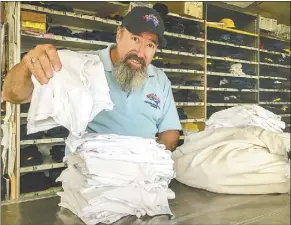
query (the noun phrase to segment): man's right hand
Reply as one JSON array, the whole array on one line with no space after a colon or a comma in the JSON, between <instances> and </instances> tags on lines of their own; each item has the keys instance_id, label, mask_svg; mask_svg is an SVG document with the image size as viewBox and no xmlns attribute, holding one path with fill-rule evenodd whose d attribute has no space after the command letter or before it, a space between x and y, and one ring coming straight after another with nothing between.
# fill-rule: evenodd
<instances>
[{"instance_id":1,"label":"man's right hand","mask_svg":"<svg viewBox=\"0 0 291 225\"><path fill-rule=\"evenodd\" d=\"M22 61L28 69L29 70L31 74L33 74L40 84L47 84L50 78L52 78L53 74L53 69L54 71L58 71L62 68L61 62L56 49L53 45L49 44L45 44L43 45L38 45L33 49L28 52L23 58Z\"/></svg>"}]
</instances>

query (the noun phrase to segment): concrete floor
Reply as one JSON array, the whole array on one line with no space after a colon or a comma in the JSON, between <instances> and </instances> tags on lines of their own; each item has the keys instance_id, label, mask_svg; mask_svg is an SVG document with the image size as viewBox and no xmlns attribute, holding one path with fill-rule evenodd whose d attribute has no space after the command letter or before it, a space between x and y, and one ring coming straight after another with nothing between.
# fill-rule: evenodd
<instances>
[{"instance_id":1,"label":"concrete floor","mask_svg":"<svg viewBox=\"0 0 291 225\"><path fill-rule=\"evenodd\" d=\"M175 181L169 186L176 192L176 199L169 202L174 216L172 219L167 216L147 217L139 219L133 216L124 218L113 224L126 225L130 224L141 225L149 224L164 225L192 225L197 224L201 225L220 224L234 224L273 225L277 224L284 225L290 224L290 195L286 194L260 195L226 195L213 193L199 189L189 187ZM1 207L2 211L2 225L83 225L83 222L69 211L58 206L59 201L59 197L48 198L19 203L8 204Z\"/></svg>"}]
</instances>

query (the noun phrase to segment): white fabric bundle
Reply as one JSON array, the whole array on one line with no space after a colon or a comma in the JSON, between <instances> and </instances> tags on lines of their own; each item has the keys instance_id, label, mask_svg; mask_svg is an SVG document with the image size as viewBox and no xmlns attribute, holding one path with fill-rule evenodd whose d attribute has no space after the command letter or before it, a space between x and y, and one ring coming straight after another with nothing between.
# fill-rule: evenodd
<instances>
[{"instance_id":1,"label":"white fabric bundle","mask_svg":"<svg viewBox=\"0 0 291 225\"><path fill-rule=\"evenodd\" d=\"M155 140L127 136L92 134L86 134L80 139L72 135L67 139L66 143L74 153L63 160L69 165L62 173L58 179L63 184L64 192L58 193L61 198L60 206L67 208L82 219L87 224L95 224L100 222L108 224L114 222L127 215L135 215L139 217L146 215L152 216L156 215L165 214L173 215L169 207L168 200L175 198L175 194L168 187L170 182L175 176L173 169L173 161L171 158L172 153L166 150L164 145L157 144Z\"/></svg>"},{"instance_id":2,"label":"white fabric bundle","mask_svg":"<svg viewBox=\"0 0 291 225\"><path fill-rule=\"evenodd\" d=\"M285 127L285 122L281 121L281 117L257 105L243 105L241 106L237 106L233 107L223 110L217 112L211 115L209 119L206 122L206 130L218 128L223 127L238 127L257 126L265 129L270 131L279 132L284 132L282 131Z\"/></svg>"},{"instance_id":3,"label":"white fabric bundle","mask_svg":"<svg viewBox=\"0 0 291 225\"><path fill-rule=\"evenodd\" d=\"M113 104L110 98L109 89L103 65L98 55L93 55L83 54L67 50L59 50L58 52L62 65L62 69L58 72L54 72L53 77L49 80L48 84L42 85L32 76L34 87L31 104L28 114L27 133L29 134L50 129L59 126L64 126L74 135L81 136L85 131L89 122L93 120L96 115L103 110L113 110Z\"/></svg>"},{"instance_id":4,"label":"white fabric bundle","mask_svg":"<svg viewBox=\"0 0 291 225\"><path fill-rule=\"evenodd\" d=\"M175 162L176 179L182 183L193 187L202 188L214 192L232 194L257 194L280 193L286 193L290 192L290 162L288 161L287 154L290 150L290 133L280 133L269 131L259 127L250 126L245 128L220 128L204 131L185 137L185 143L177 148L173 153L173 158Z\"/></svg>"}]
</instances>

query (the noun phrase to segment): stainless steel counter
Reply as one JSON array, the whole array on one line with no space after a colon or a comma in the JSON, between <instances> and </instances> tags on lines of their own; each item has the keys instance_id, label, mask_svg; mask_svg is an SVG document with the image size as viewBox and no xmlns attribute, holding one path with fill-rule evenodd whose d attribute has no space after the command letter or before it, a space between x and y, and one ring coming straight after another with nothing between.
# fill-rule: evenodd
<instances>
[{"instance_id":1,"label":"stainless steel counter","mask_svg":"<svg viewBox=\"0 0 291 225\"><path fill-rule=\"evenodd\" d=\"M189 187L175 181L169 186L176 192L176 199L169 202L175 216L172 219L167 216L147 217L139 219L133 216L124 218L113 224L125 225L132 224L136 225L143 224L171 225L172 224L178 225L195 224L204 225L217 224L252 224L259 225L276 224L285 225L290 224L290 195L286 194L262 195L226 195L213 193L202 190ZM42 199L25 202L2 205L2 225L83 225L83 222L69 211L59 207L58 204L60 200L58 197L53 197Z\"/></svg>"}]
</instances>

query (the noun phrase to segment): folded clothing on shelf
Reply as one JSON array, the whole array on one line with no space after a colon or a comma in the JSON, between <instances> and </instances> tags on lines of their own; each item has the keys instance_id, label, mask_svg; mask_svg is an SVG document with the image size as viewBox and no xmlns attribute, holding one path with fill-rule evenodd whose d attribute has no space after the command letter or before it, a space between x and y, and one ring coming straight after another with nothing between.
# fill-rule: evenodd
<instances>
[{"instance_id":1,"label":"folded clothing on shelf","mask_svg":"<svg viewBox=\"0 0 291 225\"><path fill-rule=\"evenodd\" d=\"M188 90L180 90L176 92L173 92L173 95L175 102L186 102L188 93Z\"/></svg>"},{"instance_id":2,"label":"folded clothing on shelf","mask_svg":"<svg viewBox=\"0 0 291 225\"><path fill-rule=\"evenodd\" d=\"M153 7L153 9L157 11L160 15L162 18L164 22L165 20L165 19L169 11L168 6L164 4L160 3L156 3Z\"/></svg>"},{"instance_id":3,"label":"folded clothing on shelf","mask_svg":"<svg viewBox=\"0 0 291 225\"><path fill-rule=\"evenodd\" d=\"M42 131L34 133L27 135L27 124L22 124L20 127L20 139L23 140L27 140L40 139L44 137L44 132Z\"/></svg>"},{"instance_id":4,"label":"folded clothing on shelf","mask_svg":"<svg viewBox=\"0 0 291 225\"><path fill-rule=\"evenodd\" d=\"M181 120L186 119L187 119L187 115L185 113L183 108L179 108L177 109L179 117Z\"/></svg>"},{"instance_id":5,"label":"folded clothing on shelf","mask_svg":"<svg viewBox=\"0 0 291 225\"><path fill-rule=\"evenodd\" d=\"M61 5L53 3L45 3L45 7L55 10L60 11L72 12L74 11L72 7L68 6Z\"/></svg>"},{"instance_id":6,"label":"folded clothing on shelf","mask_svg":"<svg viewBox=\"0 0 291 225\"><path fill-rule=\"evenodd\" d=\"M241 102L241 98L239 94L227 93L226 93L208 92L207 97L207 102L212 103L239 103Z\"/></svg>"},{"instance_id":7,"label":"folded clothing on shelf","mask_svg":"<svg viewBox=\"0 0 291 225\"><path fill-rule=\"evenodd\" d=\"M191 48L190 49L189 52L193 54L204 54L204 49L201 47L193 45L192 45L187 46Z\"/></svg>"},{"instance_id":8,"label":"folded clothing on shelf","mask_svg":"<svg viewBox=\"0 0 291 225\"><path fill-rule=\"evenodd\" d=\"M222 107L210 106L208 107L207 108L207 118L208 118L214 113L223 109L220 108Z\"/></svg>"},{"instance_id":9,"label":"folded clothing on shelf","mask_svg":"<svg viewBox=\"0 0 291 225\"><path fill-rule=\"evenodd\" d=\"M63 159L65 155L65 145L54 145L50 150L50 154L52 157L52 159L56 162L60 163L63 162Z\"/></svg>"},{"instance_id":10,"label":"folded clothing on shelf","mask_svg":"<svg viewBox=\"0 0 291 225\"><path fill-rule=\"evenodd\" d=\"M184 28L185 28L181 20L178 18L170 16L166 16L164 20L165 28L166 31L176 33L183 34L184 32Z\"/></svg>"},{"instance_id":11,"label":"folded clothing on shelf","mask_svg":"<svg viewBox=\"0 0 291 225\"><path fill-rule=\"evenodd\" d=\"M227 77L223 77L225 78L220 78L219 85L218 87L223 88L232 88L241 90L242 89L255 89L256 84L256 80L254 79L241 78Z\"/></svg>"},{"instance_id":12,"label":"folded clothing on shelf","mask_svg":"<svg viewBox=\"0 0 291 225\"><path fill-rule=\"evenodd\" d=\"M33 173L28 173L20 177L20 192L23 193L33 192L42 191L47 189L51 187L52 182L50 178L45 175L44 172L31 172Z\"/></svg>"},{"instance_id":13,"label":"folded clothing on shelf","mask_svg":"<svg viewBox=\"0 0 291 225\"><path fill-rule=\"evenodd\" d=\"M207 81L208 87L219 88L232 88L241 90L242 89L255 89L256 84L256 80L254 79L241 78L229 77L208 77L208 83Z\"/></svg>"},{"instance_id":14,"label":"folded clothing on shelf","mask_svg":"<svg viewBox=\"0 0 291 225\"><path fill-rule=\"evenodd\" d=\"M192 102L202 102L202 101L198 94L193 91L190 91L190 89L187 97L187 101Z\"/></svg>"},{"instance_id":15,"label":"folded clothing on shelf","mask_svg":"<svg viewBox=\"0 0 291 225\"><path fill-rule=\"evenodd\" d=\"M159 68L160 68L164 67L163 58L159 57L160 56L155 56L152 61L151 64Z\"/></svg>"},{"instance_id":16,"label":"folded clothing on shelf","mask_svg":"<svg viewBox=\"0 0 291 225\"><path fill-rule=\"evenodd\" d=\"M41 165L43 162L43 158L41 153L36 145L32 145L24 148L21 148L20 161L20 167L26 167L30 166Z\"/></svg>"},{"instance_id":17,"label":"folded clothing on shelf","mask_svg":"<svg viewBox=\"0 0 291 225\"><path fill-rule=\"evenodd\" d=\"M71 37L72 35L72 30L67 27L61 26L57 26L53 27L49 27L47 32L50 33L55 34L53 35L58 35Z\"/></svg>"},{"instance_id":18,"label":"folded clothing on shelf","mask_svg":"<svg viewBox=\"0 0 291 225\"><path fill-rule=\"evenodd\" d=\"M185 86L190 86L201 87L202 86L202 82L200 81L186 81L185 84Z\"/></svg>"},{"instance_id":19,"label":"folded clothing on shelf","mask_svg":"<svg viewBox=\"0 0 291 225\"><path fill-rule=\"evenodd\" d=\"M219 35L216 34L218 33L209 33L208 36L209 40L212 40L224 42L239 45L245 45L245 39L244 35L238 34L231 34L227 33Z\"/></svg>"},{"instance_id":20,"label":"folded clothing on shelf","mask_svg":"<svg viewBox=\"0 0 291 225\"><path fill-rule=\"evenodd\" d=\"M20 104L20 109L21 113L28 113L29 107L30 107L30 103L25 103L27 104Z\"/></svg>"},{"instance_id":21,"label":"folded clothing on shelf","mask_svg":"<svg viewBox=\"0 0 291 225\"><path fill-rule=\"evenodd\" d=\"M244 37L243 35L229 34L224 34L220 36L219 40L225 42L236 44L241 45L239 44L244 44Z\"/></svg>"},{"instance_id":22,"label":"folded clothing on shelf","mask_svg":"<svg viewBox=\"0 0 291 225\"><path fill-rule=\"evenodd\" d=\"M202 82L198 80L199 81L193 80L189 80L187 81L183 79L185 78L179 77L172 77L170 78L169 78L172 84L172 85L176 85L189 86L200 87L202 86Z\"/></svg>"},{"instance_id":23,"label":"folded clothing on shelf","mask_svg":"<svg viewBox=\"0 0 291 225\"><path fill-rule=\"evenodd\" d=\"M221 51L217 49L213 49L209 48L207 50L207 55L212 56L220 57L221 55Z\"/></svg>"},{"instance_id":24,"label":"folded clothing on shelf","mask_svg":"<svg viewBox=\"0 0 291 225\"><path fill-rule=\"evenodd\" d=\"M229 87L235 88L240 90L243 89L255 89L256 85L256 81L255 79L239 78L230 78ZM227 84L226 86L228 86Z\"/></svg>"},{"instance_id":25,"label":"folded clothing on shelf","mask_svg":"<svg viewBox=\"0 0 291 225\"><path fill-rule=\"evenodd\" d=\"M272 93L268 92L260 92L260 101L267 102L290 102L290 94L288 93L284 93L270 92Z\"/></svg>"},{"instance_id":26,"label":"folded clothing on shelf","mask_svg":"<svg viewBox=\"0 0 291 225\"><path fill-rule=\"evenodd\" d=\"M204 50L203 47L194 45L195 44L190 43L186 40L182 39L178 39L169 37L167 37L167 44L165 48L171 50L184 52L188 52L194 54L204 54Z\"/></svg>"},{"instance_id":27,"label":"folded clothing on shelf","mask_svg":"<svg viewBox=\"0 0 291 225\"><path fill-rule=\"evenodd\" d=\"M207 63L207 68L209 71L218 72L224 72L228 73L230 68L230 62L224 61L209 61L209 63Z\"/></svg>"},{"instance_id":28,"label":"folded clothing on shelf","mask_svg":"<svg viewBox=\"0 0 291 225\"><path fill-rule=\"evenodd\" d=\"M233 34L232 36L231 43L239 45L241 45L245 44L244 36L239 34Z\"/></svg>"},{"instance_id":29,"label":"folded clothing on shelf","mask_svg":"<svg viewBox=\"0 0 291 225\"><path fill-rule=\"evenodd\" d=\"M179 64L168 63L164 64L165 68L181 69L190 70L196 70L201 71L203 70L203 66L199 65L200 64L196 64L184 63L183 62Z\"/></svg>"},{"instance_id":30,"label":"folded clothing on shelf","mask_svg":"<svg viewBox=\"0 0 291 225\"><path fill-rule=\"evenodd\" d=\"M255 70L254 70L252 65L244 64L242 64L242 70L245 74L250 75L256 75L256 74Z\"/></svg>"},{"instance_id":31,"label":"folded clothing on shelf","mask_svg":"<svg viewBox=\"0 0 291 225\"><path fill-rule=\"evenodd\" d=\"M87 31L79 33L76 33L72 34L72 36L78 38L86 40L106 41L109 42L115 42L116 38L116 33L112 32L108 32L102 31L92 30L94 31Z\"/></svg>"},{"instance_id":32,"label":"folded clothing on shelf","mask_svg":"<svg viewBox=\"0 0 291 225\"><path fill-rule=\"evenodd\" d=\"M196 93L192 90L180 90L178 91L173 93L175 101L180 102L202 102L202 101L197 93Z\"/></svg>"},{"instance_id":33,"label":"folded clothing on shelf","mask_svg":"<svg viewBox=\"0 0 291 225\"><path fill-rule=\"evenodd\" d=\"M282 105L284 106L276 106L262 105L262 107L274 113L279 115L280 114L288 114L288 106Z\"/></svg>"},{"instance_id":34,"label":"folded clothing on shelf","mask_svg":"<svg viewBox=\"0 0 291 225\"><path fill-rule=\"evenodd\" d=\"M262 57L262 62L269 63L273 63L273 60L271 58L267 57Z\"/></svg>"},{"instance_id":35,"label":"folded clothing on shelf","mask_svg":"<svg viewBox=\"0 0 291 225\"><path fill-rule=\"evenodd\" d=\"M60 176L62 172L65 168L57 168L49 170L49 177L52 182L51 186L53 187L57 187L62 186L62 183L58 181L58 182L56 181L59 176Z\"/></svg>"},{"instance_id":36,"label":"folded clothing on shelf","mask_svg":"<svg viewBox=\"0 0 291 225\"><path fill-rule=\"evenodd\" d=\"M219 37L219 41L227 42L231 42L231 34L224 34Z\"/></svg>"},{"instance_id":37,"label":"folded clothing on shelf","mask_svg":"<svg viewBox=\"0 0 291 225\"><path fill-rule=\"evenodd\" d=\"M285 50L287 46L288 47L285 43L280 42L282 41L271 40L273 41L265 42L261 43L260 48L263 49L271 51L280 52L285 53L284 48Z\"/></svg>"},{"instance_id":38,"label":"folded clothing on shelf","mask_svg":"<svg viewBox=\"0 0 291 225\"><path fill-rule=\"evenodd\" d=\"M184 24L185 28L184 29L184 34L193 36L197 37L201 37L205 34L204 33L200 26L197 22L189 21L185 21Z\"/></svg>"},{"instance_id":39,"label":"folded clothing on shelf","mask_svg":"<svg viewBox=\"0 0 291 225\"><path fill-rule=\"evenodd\" d=\"M50 129L46 131L45 136L48 138L64 138L68 137L69 133L69 130L62 126L58 126L60 127L55 127Z\"/></svg>"},{"instance_id":40,"label":"folded clothing on shelf","mask_svg":"<svg viewBox=\"0 0 291 225\"><path fill-rule=\"evenodd\" d=\"M54 27L49 27L48 32L49 33L51 33L55 35L67 36L68 37L73 37L86 40L104 41L109 42L115 42L116 38L116 33L114 32L98 31L98 30L79 32L74 32L70 29L68 27L60 26L52 26Z\"/></svg>"},{"instance_id":41,"label":"folded clothing on shelf","mask_svg":"<svg viewBox=\"0 0 291 225\"><path fill-rule=\"evenodd\" d=\"M28 1L28 4L38 6L44 7L58 11L63 11L72 12L74 11L72 7L68 6L61 5L53 3L45 3L41 1Z\"/></svg>"},{"instance_id":42,"label":"folded clothing on shelf","mask_svg":"<svg viewBox=\"0 0 291 225\"><path fill-rule=\"evenodd\" d=\"M285 70L281 70L278 68L271 67L267 66L262 66L264 67L260 67L260 76L266 76L275 77L279 77L286 78L290 80L290 72Z\"/></svg>"},{"instance_id":43,"label":"folded clothing on shelf","mask_svg":"<svg viewBox=\"0 0 291 225\"><path fill-rule=\"evenodd\" d=\"M272 63L276 64L285 65L290 65L290 55L289 57L284 55L284 54L280 55L275 55L271 57Z\"/></svg>"},{"instance_id":44,"label":"folded clothing on shelf","mask_svg":"<svg viewBox=\"0 0 291 225\"><path fill-rule=\"evenodd\" d=\"M117 13L112 13L114 14L110 14L104 17L105 19L109 19L118 21L122 21L123 20L123 16L122 16Z\"/></svg>"},{"instance_id":45,"label":"folded clothing on shelf","mask_svg":"<svg viewBox=\"0 0 291 225\"><path fill-rule=\"evenodd\" d=\"M289 89L290 87L290 82L288 81L279 80L269 79L260 79L260 88L271 89Z\"/></svg>"},{"instance_id":46,"label":"folded clothing on shelf","mask_svg":"<svg viewBox=\"0 0 291 225\"><path fill-rule=\"evenodd\" d=\"M165 26L166 31L193 36L197 37L201 37L204 35L204 31L201 28L198 22L186 20L181 18L171 16L167 15L169 16L165 16L164 20Z\"/></svg>"},{"instance_id":47,"label":"folded clothing on shelf","mask_svg":"<svg viewBox=\"0 0 291 225\"><path fill-rule=\"evenodd\" d=\"M219 56L222 57L228 57L233 59L248 60L248 59L245 54L240 51L242 50L232 49L224 49L222 52L220 49L219 54Z\"/></svg>"},{"instance_id":48,"label":"folded clothing on shelf","mask_svg":"<svg viewBox=\"0 0 291 225\"><path fill-rule=\"evenodd\" d=\"M181 77L172 77L168 78L170 79L172 85L181 85L186 86L186 80L185 80Z\"/></svg>"}]
</instances>

